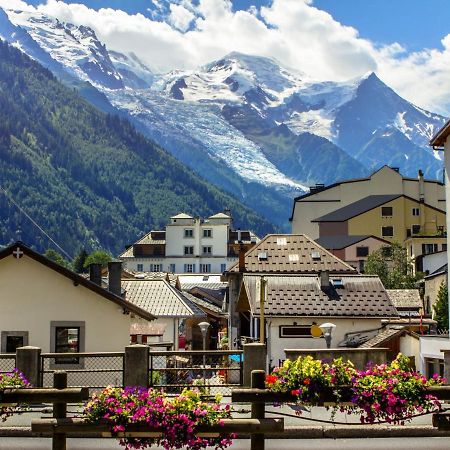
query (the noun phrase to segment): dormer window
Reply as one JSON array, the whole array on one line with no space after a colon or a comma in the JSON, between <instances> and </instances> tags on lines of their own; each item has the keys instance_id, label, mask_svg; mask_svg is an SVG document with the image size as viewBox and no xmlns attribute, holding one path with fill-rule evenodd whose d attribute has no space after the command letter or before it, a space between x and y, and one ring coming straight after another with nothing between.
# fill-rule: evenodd
<instances>
[{"instance_id":1,"label":"dormer window","mask_svg":"<svg viewBox=\"0 0 450 450\"><path fill-rule=\"evenodd\" d=\"M311 254L311 258L315 261L321 260L321 256L320 252L316 251L312 251Z\"/></svg>"},{"instance_id":2,"label":"dormer window","mask_svg":"<svg viewBox=\"0 0 450 450\"><path fill-rule=\"evenodd\" d=\"M332 285L336 288L342 288L344 287L344 283L342 279L340 278L335 278L333 279L332 280Z\"/></svg>"},{"instance_id":3,"label":"dormer window","mask_svg":"<svg viewBox=\"0 0 450 450\"><path fill-rule=\"evenodd\" d=\"M267 252L259 252L258 255L258 260L261 261L267 261L268 259L268 257Z\"/></svg>"}]
</instances>

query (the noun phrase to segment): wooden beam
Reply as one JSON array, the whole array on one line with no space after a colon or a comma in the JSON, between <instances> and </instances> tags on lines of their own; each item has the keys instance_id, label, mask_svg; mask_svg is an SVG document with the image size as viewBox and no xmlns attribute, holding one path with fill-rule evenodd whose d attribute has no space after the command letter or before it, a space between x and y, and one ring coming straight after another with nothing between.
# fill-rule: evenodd
<instances>
[{"instance_id":1,"label":"wooden beam","mask_svg":"<svg viewBox=\"0 0 450 450\"><path fill-rule=\"evenodd\" d=\"M221 424L210 426L200 426L196 428L196 434L202 436L213 433L215 435L230 433L249 434L275 432L282 432L284 429L284 419L280 418L272 419L223 419ZM110 429L106 421L100 423L94 424L88 422L84 419L76 418L68 418L64 419L36 419L32 420L32 433L69 433L73 434L96 433L101 433L107 436L111 436ZM154 437L162 435L162 431L154 427L149 427L146 423L140 424L130 424L127 428L127 432L118 434L116 436L141 437Z\"/></svg>"},{"instance_id":2,"label":"wooden beam","mask_svg":"<svg viewBox=\"0 0 450 450\"><path fill-rule=\"evenodd\" d=\"M32 388L10 389L6 389L0 393L0 402L5 403L52 403L56 402L73 403L81 402L89 398L89 388L84 387L82 388L67 388L63 389L47 388Z\"/></svg>"}]
</instances>

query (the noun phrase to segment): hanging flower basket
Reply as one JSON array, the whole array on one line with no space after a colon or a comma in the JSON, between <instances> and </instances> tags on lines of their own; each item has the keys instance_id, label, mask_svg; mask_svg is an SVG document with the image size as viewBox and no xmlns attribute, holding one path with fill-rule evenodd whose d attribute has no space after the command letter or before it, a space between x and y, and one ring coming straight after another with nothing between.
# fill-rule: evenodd
<instances>
[{"instance_id":1,"label":"hanging flower basket","mask_svg":"<svg viewBox=\"0 0 450 450\"><path fill-rule=\"evenodd\" d=\"M204 437L196 436L196 427L220 424L222 419L231 418L231 411L228 405L222 406L218 395L214 401L203 401L199 390L185 390L179 395L175 397L170 397L158 390L139 388L120 388L108 387L98 394L94 394L92 399L86 404L83 415L89 423L102 423L106 421L112 434L116 436L122 435L127 432L127 427L133 424L147 424L150 430L159 430L163 433L155 433L155 437L120 437L120 444L126 449L142 449L154 446L161 446L167 449L176 449L188 447L192 450L202 449L211 446L217 449L224 449L232 444L233 435L217 435L213 437Z\"/></svg>"},{"instance_id":2,"label":"hanging flower basket","mask_svg":"<svg viewBox=\"0 0 450 450\"><path fill-rule=\"evenodd\" d=\"M400 353L391 364L373 365L361 371L355 369L351 362L344 362L341 357L329 363L314 359L310 356L300 357L294 361L287 360L281 367L275 368L271 374L266 376L266 387L275 392L290 393L296 398L298 403L313 405L323 405L326 399L335 398L334 413L338 410L351 414L358 414L362 423L386 422L396 424L403 424L415 415L440 410L441 405L437 398L426 393L426 387L443 384L445 380L436 374L430 380L409 368L409 359Z\"/></svg>"},{"instance_id":3,"label":"hanging flower basket","mask_svg":"<svg viewBox=\"0 0 450 450\"><path fill-rule=\"evenodd\" d=\"M5 403L2 402L2 394L5 389L23 388L30 387L29 383L23 375L23 374L16 369L12 371L4 374L0 374L0 419L2 422L6 421L8 417L17 412L18 406L17 404Z\"/></svg>"}]
</instances>

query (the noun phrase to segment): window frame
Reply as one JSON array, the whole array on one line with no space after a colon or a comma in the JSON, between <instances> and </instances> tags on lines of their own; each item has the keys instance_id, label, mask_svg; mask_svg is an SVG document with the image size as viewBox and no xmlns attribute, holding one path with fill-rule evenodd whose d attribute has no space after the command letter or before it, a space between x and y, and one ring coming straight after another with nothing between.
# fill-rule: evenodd
<instances>
[{"instance_id":1,"label":"window frame","mask_svg":"<svg viewBox=\"0 0 450 450\"><path fill-rule=\"evenodd\" d=\"M201 263L199 269L199 273L211 273L211 264L209 263ZM206 268L208 270L203 270Z\"/></svg>"},{"instance_id":2,"label":"window frame","mask_svg":"<svg viewBox=\"0 0 450 450\"><path fill-rule=\"evenodd\" d=\"M420 208L412 208L412 216L416 216L414 217L420 216ZM417 215L416 213L417 211Z\"/></svg>"},{"instance_id":3,"label":"window frame","mask_svg":"<svg viewBox=\"0 0 450 450\"><path fill-rule=\"evenodd\" d=\"M12 352L7 352L7 338L10 337L22 337L23 339L23 346L25 346L29 345L29 332L27 331L11 331L5 330L7 331L1 331L1 341L0 348L1 346L0 352L2 353L15 354Z\"/></svg>"},{"instance_id":4,"label":"window frame","mask_svg":"<svg viewBox=\"0 0 450 450\"><path fill-rule=\"evenodd\" d=\"M369 255L369 246L357 246L356 249L356 256L359 257L368 257ZM362 254L364 255L359 254L360 249L361 250L364 249L366 254Z\"/></svg>"},{"instance_id":5,"label":"window frame","mask_svg":"<svg viewBox=\"0 0 450 450\"><path fill-rule=\"evenodd\" d=\"M213 232L212 228L207 228L203 229L203 238L207 238L208 239L213 237ZM210 235L207 235L208 234Z\"/></svg>"},{"instance_id":6,"label":"window frame","mask_svg":"<svg viewBox=\"0 0 450 450\"><path fill-rule=\"evenodd\" d=\"M286 338L291 339L307 339L314 338L311 333L311 329L312 325L280 325L279 328L279 338L282 339ZM301 335L286 335L283 333L284 329L288 329L286 328L293 329L306 329L309 334Z\"/></svg>"},{"instance_id":7,"label":"window frame","mask_svg":"<svg viewBox=\"0 0 450 450\"><path fill-rule=\"evenodd\" d=\"M183 237L189 239L194 238L194 229L192 228L184 228Z\"/></svg>"},{"instance_id":8,"label":"window frame","mask_svg":"<svg viewBox=\"0 0 450 450\"><path fill-rule=\"evenodd\" d=\"M381 233L382 237L393 237L394 235L394 227L390 225L386 225L388 226L382 226L381 229ZM392 230L392 234L385 234L383 230L388 229L390 228Z\"/></svg>"},{"instance_id":9,"label":"window frame","mask_svg":"<svg viewBox=\"0 0 450 450\"><path fill-rule=\"evenodd\" d=\"M211 245L205 245L207 246L202 246L202 255L212 255L213 253L213 249ZM205 253L205 249L209 249L209 253L207 250Z\"/></svg>"},{"instance_id":10,"label":"window frame","mask_svg":"<svg viewBox=\"0 0 450 450\"><path fill-rule=\"evenodd\" d=\"M189 256L194 254L194 246L192 245L188 245L190 246L184 246L184 255ZM191 249L193 251L189 251L188 253L187 249Z\"/></svg>"},{"instance_id":11,"label":"window frame","mask_svg":"<svg viewBox=\"0 0 450 450\"><path fill-rule=\"evenodd\" d=\"M142 263L138 263L136 267L137 267L137 272L143 272L144 266Z\"/></svg>"},{"instance_id":12,"label":"window frame","mask_svg":"<svg viewBox=\"0 0 450 450\"><path fill-rule=\"evenodd\" d=\"M382 206L381 209L381 216L384 217L393 217L393 207L391 206ZM390 213L386 213L385 214L386 210L390 210Z\"/></svg>"},{"instance_id":13,"label":"window frame","mask_svg":"<svg viewBox=\"0 0 450 450\"><path fill-rule=\"evenodd\" d=\"M50 347L51 353L59 353L56 351L57 347L56 336L56 332L58 328L79 328L78 353L83 353L85 350L85 321L50 321ZM78 362L74 362L66 363L57 362L59 358L55 357L50 365L50 368L71 369L80 369L84 368L84 358L76 358Z\"/></svg>"}]
</instances>

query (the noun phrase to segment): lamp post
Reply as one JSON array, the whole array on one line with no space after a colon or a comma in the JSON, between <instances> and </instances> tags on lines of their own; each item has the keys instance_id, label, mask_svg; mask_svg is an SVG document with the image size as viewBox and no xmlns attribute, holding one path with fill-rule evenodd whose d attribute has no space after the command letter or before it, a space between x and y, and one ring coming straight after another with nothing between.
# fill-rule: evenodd
<instances>
[{"instance_id":1,"label":"lamp post","mask_svg":"<svg viewBox=\"0 0 450 450\"><path fill-rule=\"evenodd\" d=\"M336 325L332 323L323 323L325 324L321 324L319 327L322 331L323 332L326 343L328 349L331 348L331 336L334 328L336 328Z\"/></svg>"},{"instance_id":2,"label":"lamp post","mask_svg":"<svg viewBox=\"0 0 450 450\"><path fill-rule=\"evenodd\" d=\"M198 325L200 328L202 334L203 340L203 352L207 351L206 350L206 337L208 329L210 325L208 322L200 322ZM204 384L206 384L206 356L204 352L203 354L203 376Z\"/></svg>"}]
</instances>

